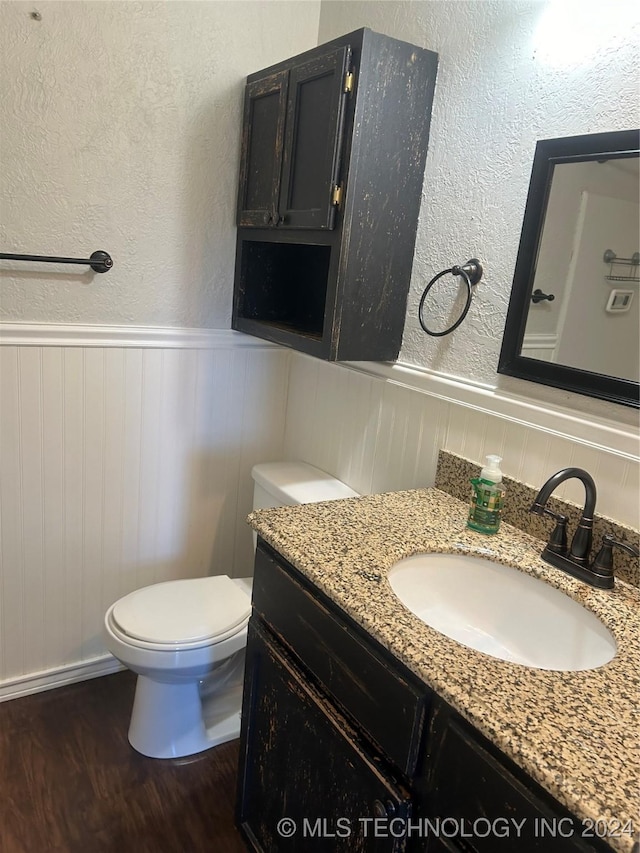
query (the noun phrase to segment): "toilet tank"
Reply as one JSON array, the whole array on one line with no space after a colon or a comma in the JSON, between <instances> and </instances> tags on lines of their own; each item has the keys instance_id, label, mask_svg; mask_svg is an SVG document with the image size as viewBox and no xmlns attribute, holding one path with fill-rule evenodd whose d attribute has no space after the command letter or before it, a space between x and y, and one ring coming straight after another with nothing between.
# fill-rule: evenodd
<instances>
[{"instance_id":1,"label":"toilet tank","mask_svg":"<svg viewBox=\"0 0 640 853\"><path fill-rule=\"evenodd\" d=\"M321 470L302 462L273 462L256 464L251 471L254 481L254 494L253 509L257 509L304 504L351 497L359 497L358 493L342 482Z\"/></svg>"}]
</instances>

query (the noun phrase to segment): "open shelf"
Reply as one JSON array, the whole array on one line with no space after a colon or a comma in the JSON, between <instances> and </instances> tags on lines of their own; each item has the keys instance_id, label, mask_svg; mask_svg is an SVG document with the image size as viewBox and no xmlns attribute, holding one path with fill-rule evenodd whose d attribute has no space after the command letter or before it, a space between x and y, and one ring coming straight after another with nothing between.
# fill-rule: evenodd
<instances>
[{"instance_id":1,"label":"open shelf","mask_svg":"<svg viewBox=\"0 0 640 853\"><path fill-rule=\"evenodd\" d=\"M269 242L244 239L242 243L242 252L240 262L240 287L237 318L256 321L320 340L323 335L331 246Z\"/></svg>"}]
</instances>

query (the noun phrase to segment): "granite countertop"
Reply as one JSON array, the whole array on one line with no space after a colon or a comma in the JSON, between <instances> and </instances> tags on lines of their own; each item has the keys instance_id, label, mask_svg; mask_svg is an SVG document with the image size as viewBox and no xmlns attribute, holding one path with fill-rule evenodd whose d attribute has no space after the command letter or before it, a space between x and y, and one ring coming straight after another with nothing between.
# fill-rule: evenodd
<instances>
[{"instance_id":1,"label":"granite countertop","mask_svg":"<svg viewBox=\"0 0 640 853\"><path fill-rule=\"evenodd\" d=\"M640 671L640 590L617 580L614 590L596 590L547 565L539 557L543 542L503 522L498 535L486 536L466 529L467 505L435 488L255 511L248 521L261 536L357 622L578 818L614 822L633 827L634 833L606 839L615 850L630 851L637 836L640 753L638 730ZM427 626L396 598L387 580L388 569L401 558L424 551L459 552L487 556L540 577L592 610L612 632L619 646L613 661L595 670L568 672L542 670L502 661L463 646Z\"/></svg>"}]
</instances>

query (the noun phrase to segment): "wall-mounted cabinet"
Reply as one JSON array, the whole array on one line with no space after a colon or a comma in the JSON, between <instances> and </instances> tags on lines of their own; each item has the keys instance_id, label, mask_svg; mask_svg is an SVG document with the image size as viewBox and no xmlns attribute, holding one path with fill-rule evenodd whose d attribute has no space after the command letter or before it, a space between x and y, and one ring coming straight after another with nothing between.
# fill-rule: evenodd
<instances>
[{"instance_id":1,"label":"wall-mounted cabinet","mask_svg":"<svg viewBox=\"0 0 640 853\"><path fill-rule=\"evenodd\" d=\"M433 52L363 29L248 77L246 85L237 217L238 228L232 328L330 360L395 360L401 344L419 212L437 60Z\"/></svg>"}]
</instances>

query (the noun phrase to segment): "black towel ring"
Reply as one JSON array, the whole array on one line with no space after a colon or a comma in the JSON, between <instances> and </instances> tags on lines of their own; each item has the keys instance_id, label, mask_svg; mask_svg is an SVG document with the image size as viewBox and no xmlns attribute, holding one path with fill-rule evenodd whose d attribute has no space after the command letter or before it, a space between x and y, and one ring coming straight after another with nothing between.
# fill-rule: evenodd
<instances>
[{"instance_id":1,"label":"black towel ring","mask_svg":"<svg viewBox=\"0 0 640 853\"><path fill-rule=\"evenodd\" d=\"M479 259L472 259L462 266L456 265L437 274L427 285L421 297L418 310L418 319L423 330L431 336L438 337L447 335L454 331L464 320L469 310L472 300L473 288L482 279L483 269ZM464 279L467 289L467 297L465 305L458 319L448 328L442 331L433 331L428 328L423 318L423 309L426 298L433 285L441 278L449 273L455 276L460 276Z\"/></svg>"}]
</instances>

